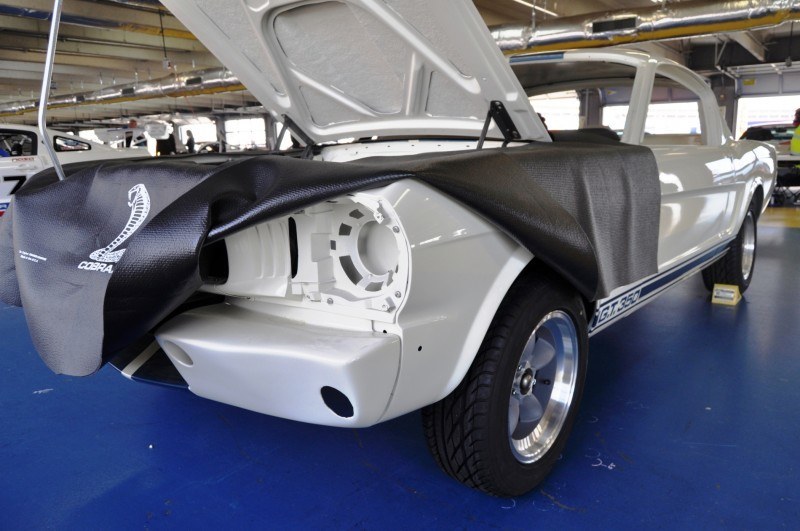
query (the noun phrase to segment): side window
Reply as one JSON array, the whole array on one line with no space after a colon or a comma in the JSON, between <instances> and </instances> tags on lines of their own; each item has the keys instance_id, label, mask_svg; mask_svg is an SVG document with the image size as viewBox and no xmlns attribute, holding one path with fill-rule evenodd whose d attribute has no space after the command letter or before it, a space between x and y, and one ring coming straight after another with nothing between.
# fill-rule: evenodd
<instances>
[{"instance_id":1,"label":"side window","mask_svg":"<svg viewBox=\"0 0 800 531\"><path fill-rule=\"evenodd\" d=\"M0 130L0 156L7 157L26 156L37 155L37 148L36 136L34 133L25 131L5 130Z\"/></svg>"},{"instance_id":2,"label":"side window","mask_svg":"<svg viewBox=\"0 0 800 531\"><path fill-rule=\"evenodd\" d=\"M576 90L554 92L528 97L534 109L539 115L546 127L551 130L577 130L581 127L580 112L580 103Z\"/></svg>"},{"instance_id":3,"label":"side window","mask_svg":"<svg viewBox=\"0 0 800 531\"><path fill-rule=\"evenodd\" d=\"M611 105L603 107L602 112L602 125L616 131L621 132L624 130L629 108L628 104Z\"/></svg>"},{"instance_id":4,"label":"side window","mask_svg":"<svg viewBox=\"0 0 800 531\"><path fill-rule=\"evenodd\" d=\"M53 141L56 152L81 151L86 151L91 149L91 144L75 138L56 136Z\"/></svg>"},{"instance_id":5,"label":"side window","mask_svg":"<svg viewBox=\"0 0 800 531\"><path fill-rule=\"evenodd\" d=\"M706 132L704 128L701 101L699 95L673 80L657 74L644 126L644 134L643 145L706 145Z\"/></svg>"},{"instance_id":6,"label":"side window","mask_svg":"<svg viewBox=\"0 0 800 531\"><path fill-rule=\"evenodd\" d=\"M629 111L630 101L632 97L632 80L630 85L606 86L600 89L601 114L601 125L609 128L617 132L621 136L624 131Z\"/></svg>"}]
</instances>

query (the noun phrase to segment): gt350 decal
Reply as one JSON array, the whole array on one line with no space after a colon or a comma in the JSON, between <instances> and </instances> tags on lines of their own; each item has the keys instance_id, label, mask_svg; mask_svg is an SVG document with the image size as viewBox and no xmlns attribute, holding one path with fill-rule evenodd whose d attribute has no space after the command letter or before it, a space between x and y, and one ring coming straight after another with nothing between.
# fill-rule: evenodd
<instances>
[{"instance_id":1,"label":"gt350 decal","mask_svg":"<svg viewBox=\"0 0 800 531\"><path fill-rule=\"evenodd\" d=\"M639 300L641 293L641 288L640 288L621 297L611 301L597 309L592 327L595 328L610 319L635 305Z\"/></svg>"}]
</instances>

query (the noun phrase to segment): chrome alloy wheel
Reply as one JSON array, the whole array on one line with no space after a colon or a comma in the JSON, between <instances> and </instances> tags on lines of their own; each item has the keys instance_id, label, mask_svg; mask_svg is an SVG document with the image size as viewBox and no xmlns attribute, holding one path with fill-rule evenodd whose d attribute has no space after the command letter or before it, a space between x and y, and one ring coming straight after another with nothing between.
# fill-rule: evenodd
<instances>
[{"instance_id":1,"label":"chrome alloy wheel","mask_svg":"<svg viewBox=\"0 0 800 531\"><path fill-rule=\"evenodd\" d=\"M748 211L742 227L741 254L741 259L742 277L745 281L749 280L752 270L755 258L756 238L754 217L752 211Z\"/></svg>"},{"instance_id":2,"label":"chrome alloy wheel","mask_svg":"<svg viewBox=\"0 0 800 531\"><path fill-rule=\"evenodd\" d=\"M535 328L524 347L518 363L511 389L508 412L508 431L511 448L516 459L523 463L534 463L551 448L564 424L574 397L577 380L579 343L575 325L568 314L559 310L546 314Z\"/></svg>"}]
</instances>

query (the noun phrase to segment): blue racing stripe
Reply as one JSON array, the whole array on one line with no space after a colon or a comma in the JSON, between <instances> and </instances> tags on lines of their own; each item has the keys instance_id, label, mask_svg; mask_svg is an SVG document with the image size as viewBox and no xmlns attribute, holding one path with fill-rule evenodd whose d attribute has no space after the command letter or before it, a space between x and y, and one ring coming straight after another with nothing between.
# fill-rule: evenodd
<instances>
[{"instance_id":1,"label":"blue racing stripe","mask_svg":"<svg viewBox=\"0 0 800 531\"><path fill-rule=\"evenodd\" d=\"M728 243L726 242L704 253L695 259L675 267L657 276L643 281L622 294L606 301L601 301L598 306L589 328L589 334L600 328L604 327L629 313L640 305L693 271L712 261L723 254L727 249Z\"/></svg>"}]
</instances>

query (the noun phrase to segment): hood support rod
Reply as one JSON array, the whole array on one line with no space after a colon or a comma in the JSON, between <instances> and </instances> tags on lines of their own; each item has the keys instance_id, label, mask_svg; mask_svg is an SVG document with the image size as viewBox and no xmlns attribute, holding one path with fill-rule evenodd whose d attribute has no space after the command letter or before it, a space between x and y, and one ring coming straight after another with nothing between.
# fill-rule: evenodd
<instances>
[{"instance_id":1,"label":"hood support rod","mask_svg":"<svg viewBox=\"0 0 800 531\"><path fill-rule=\"evenodd\" d=\"M63 181L65 178L65 174L52 142L47 132L46 123L47 104L49 99L52 79L55 54L63 0L54 0L51 24L40 97L38 113L38 123L39 131L59 179Z\"/></svg>"}]
</instances>

